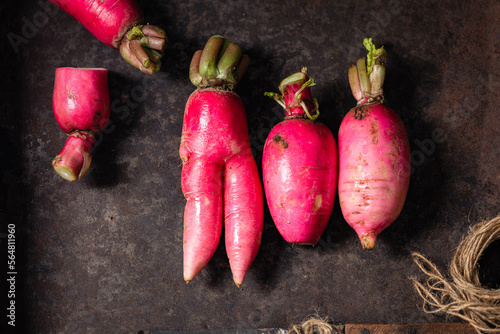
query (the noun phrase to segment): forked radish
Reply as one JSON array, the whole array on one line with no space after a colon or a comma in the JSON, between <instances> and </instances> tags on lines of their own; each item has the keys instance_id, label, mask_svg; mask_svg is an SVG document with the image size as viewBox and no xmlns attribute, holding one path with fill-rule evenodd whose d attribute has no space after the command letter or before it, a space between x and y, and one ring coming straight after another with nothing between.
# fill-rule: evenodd
<instances>
[{"instance_id":1,"label":"forked radish","mask_svg":"<svg viewBox=\"0 0 500 334\"><path fill-rule=\"evenodd\" d=\"M357 233L364 249L373 249L378 234L394 222L402 210L409 186L410 176L410 147L405 127L400 117L391 109L384 105L383 86L385 75L384 62L387 52L382 48L376 49L370 37L363 42L369 52L365 64L365 59L359 59L356 65L352 65L349 70L349 82L353 94L358 104L346 114L339 128L339 201L344 218Z\"/></svg>"},{"instance_id":2,"label":"forked radish","mask_svg":"<svg viewBox=\"0 0 500 334\"><path fill-rule=\"evenodd\" d=\"M53 96L53 109L56 120L61 129L68 134L66 143L62 150L55 158L52 163L55 170L60 176L69 181L74 181L81 178L87 171L91 163L91 151L95 143L96 135L106 127L110 116L110 104L108 84L108 70L97 68L66 68L56 68Z\"/></svg>"},{"instance_id":3,"label":"forked radish","mask_svg":"<svg viewBox=\"0 0 500 334\"><path fill-rule=\"evenodd\" d=\"M179 154L183 162L181 182L183 192L187 201L184 212L183 259L184 278L186 282L192 281L199 271L207 265L218 245L224 220L226 249L234 281L238 287L242 284L246 274L257 253L260 246L263 224L263 194L257 167L250 147L245 109L241 100L233 90L244 73L249 63L249 56L243 55L240 47L219 36L211 36L204 49L195 52L190 67L190 80L197 88L191 95L186 103Z\"/></svg>"},{"instance_id":4,"label":"forked radish","mask_svg":"<svg viewBox=\"0 0 500 334\"><path fill-rule=\"evenodd\" d=\"M76 19L99 40L112 48L119 49L121 54L126 61L143 72L149 74L153 74L159 70L166 42L166 35L164 29L148 24L142 26L143 12L135 0L49 0Z\"/></svg>"},{"instance_id":5,"label":"forked radish","mask_svg":"<svg viewBox=\"0 0 500 334\"><path fill-rule=\"evenodd\" d=\"M269 134L264 147L263 156L263 178L266 197L271 215L279 232L287 242L294 244L303 244L316 245L327 225L331 215L337 189L337 147L333 135L327 126L315 121L319 114L317 101L311 97L311 88L314 84L313 79L308 77L307 71L304 67L302 71L289 76L280 83L279 88L281 95L273 93L265 93L274 99L285 109L286 119L274 127Z\"/></svg>"}]
</instances>

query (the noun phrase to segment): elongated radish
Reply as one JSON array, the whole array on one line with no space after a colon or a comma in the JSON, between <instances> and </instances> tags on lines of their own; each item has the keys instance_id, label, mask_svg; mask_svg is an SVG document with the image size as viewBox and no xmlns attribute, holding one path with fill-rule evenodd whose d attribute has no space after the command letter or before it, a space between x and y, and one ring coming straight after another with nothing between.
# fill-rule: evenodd
<instances>
[{"instance_id":1,"label":"elongated radish","mask_svg":"<svg viewBox=\"0 0 500 334\"><path fill-rule=\"evenodd\" d=\"M101 68L65 68L56 68L53 96L53 109L56 120L61 129L68 134L66 143L62 150L53 161L53 167L60 176L69 181L74 181L81 178L87 171L91 163L91 151L95 143L96 135L106 127L110 116L110 104L108 84L108 70Z\"/></svg>"},{"instance_id":2,"label":"elongated radish","mask_svg":"<svg viewBox=\"0 0 500 334\"><path fill-rule=\"evenodd\" d=\"M257 167L250 147L245 109L241 100L233 90L244 73L249 63L249 56L243 55L240 47L219 36L212 36L207 42L205 48L196 52L193 57L190 68L190 80L197 88L191 95L186 103L179 154L183 162L181 185L187 201L184 214L184 234L183 238L184 264L184 279L189 282L207 265L218 245L224 219L226 249L234 281L239 287L243 282L244 278L260 247L263 224L263 194Z\"/></svg>"},{"instance_id":3,"label":"elongated radish","mask_svg":"<svg viewBox=\"0 0 500 334\"><path fill-rule=\"evenodd\" d=\"M263 178L266 197L271 215L279 232L287 242L295 244L306 244L315 245L324 231L331 215L337 189L337 147L333 135L327 126L315 121L319 114L317 101L311 97L311 88L314 84L313 79L308 77L307 71L304 67L301 72L296 73L283 80L279 86L281 95L273 93L265 93L284 107L286 116L284 121L276 125L269 134L264 147L263 156Z\"/></svg>"},{"instance_id":4,"label":"elongated radish","mask_svg":"<svg viewBox=\"0 0 500 334\"><path fill-rule=\"evenodd\" d=\"M77 20L98 39L105 44L116 49L120 49L120 53L126 61L143 72L148 74L152 74L158 71L161 66L161 61L166 43L166 35L164 30L156 26L147 24L142 26L143 16L142 10L135 0L49 0L72 16Z\"/></svg>"},{"instance_id":5,"label":"elongated radish","mask_svg":"<svg viewBox=\"0 0 500 334\"><path fill-rule=\"evenodd\" d=\"M358 104L346 114L339 128L339 201L344 218L357 233L364 249L372 249L379 233L393 223L399 215L405 202L410 180L409 143L404 125L400 117L391 109L384 105L383 86L385 75L384 61L387 52L382 48L376 50L371 38L363 40L368 52L367 61L361 59L349 69L349 80L352 92Z\"/></svg>"}]
</instances>

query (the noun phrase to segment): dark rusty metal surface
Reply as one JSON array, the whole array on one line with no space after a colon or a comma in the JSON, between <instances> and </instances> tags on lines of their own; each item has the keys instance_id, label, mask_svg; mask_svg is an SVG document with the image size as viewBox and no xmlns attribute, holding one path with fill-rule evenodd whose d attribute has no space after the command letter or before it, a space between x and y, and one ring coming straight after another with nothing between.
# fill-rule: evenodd
<instances>
[{"instance_id":1,"label":"dark rusty metal surface","mask_svg":"<svg viewBox=\"0 0 500 334\"><path fill-rule=\"evenodd\" d=\"M45 14L41 1L12 1L0 3L2 47L0 104L1 171L0 218L2 225L16 224L16 322L20 333L134 333L158 330L285 328L316 312L339 323L403 323L453 321L443 315L429 316L421 310L421 301L411 285L411 277L423 278L409 255L414 251L424 253L444 272L461 238L474 223L494 217L499 211L499 22L500 5L495 1L308 1L140 1L149 22L165 27L170 40L161 72L150 78L125 63L116 51L103 45L63 11ZM237 91L245 104L254 154L260 164L263 144L270 128L282 119L280 107L262 93L275 90L282 79L305 65L318 84L312 90L319 102L322 120L336 136L342 117L354 104L347 81L347 67L365 54L361 44L363 37L372 36L376 44L384 44L389 54L385 87L387 104L398 112L406 124L412 148L412 179L406 204L398 220L381 235L373 251L363 251L353 230L345 222L336 203L328 228L316 248L287 245L280 237L266 209L262 247L240 290L233 283L222 243L209 265L187 286L182 279L182 223L184 200L180 187L181 164L178 154L184 104L193 88L187 76L191 56L213 34L220 34L241 45L253 60ZM112 110L111 126L94 151L92 167L82 180L72 184L55 175L50 162L63 146L65 136L52 117L52 89L56 67L108 67ZM6 268L6 231L2 229L2 268ZM8 37L20 36L16 51Z\"/></svg>"}]
</instances>

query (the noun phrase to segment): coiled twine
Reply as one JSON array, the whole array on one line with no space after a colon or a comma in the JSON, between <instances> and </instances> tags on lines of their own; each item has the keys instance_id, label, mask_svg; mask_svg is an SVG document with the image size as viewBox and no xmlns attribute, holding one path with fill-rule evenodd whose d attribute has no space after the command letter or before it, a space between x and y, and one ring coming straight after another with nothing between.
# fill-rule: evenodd
<instances>
[{"instance_id":1,"label":"coiled twine","mask_svg":"<svg viewBox=\"0 0 500 334\"><path fill-rule=\"evenodd\" d=\"M428 313L444 312L468 321L479 333L500 333L500 289L488 289L482 286L478 274L478 262L482 254L490 244L500 238L500 215L491 220L482 222L472 227L472 233L468 235L460 242L450 266L450 279L445 278L439 271L436 266L419 253L413 253L413 259L420 269L428 276L427 281L423 284L414 279L413 283L420 296L424 299L423 310Z\"/></svg>"}]
</instances>

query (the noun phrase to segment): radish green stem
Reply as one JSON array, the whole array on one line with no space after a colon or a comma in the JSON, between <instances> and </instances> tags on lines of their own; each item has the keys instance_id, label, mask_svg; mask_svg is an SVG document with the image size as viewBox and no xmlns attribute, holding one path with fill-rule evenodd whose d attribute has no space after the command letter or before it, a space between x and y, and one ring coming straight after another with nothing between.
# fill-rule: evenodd
<instances>
[{"instance_id":1,"label":"radish green stem","mask_svg":"<svg viewBox=\"0 0 500 334\"><path fill-rule=\"evenodd\" d=\"M285 103L282 95L272 92L265 92L264 95L273 99L285 109L287 109L287 107Z\"/></svg>"},{"instance_id":2,"label":"radish green stem","mask_svg":"<svg viewBox=\"0 0 500 334\"><path fill-rule=\"evenodd\" d=\"M167 40L166 35L164 30L156 26L148 25L142 25L140 26L136 26L129 30L125 35L120 46L120 53L127 62L147 74L153 74L159 70L161 66L161 61Z\"/></svg>"},{"instance_id":3,"label":"radish green stem","mask_svg":"<svg viewBox=\"0 0 500 334\"><path fill-rule=\"evenodd\" d=\"M158 50L163 50L165 45L165 40L161 38L149 36L145 36L140 39L141 47L142 45L145 49Z\"/></svg>"},{"instance_id":4,"label":"radish green stem","mask_svg":"<svg viewBox=\"0 0 500 334\"><path fill-rule=\"evenodd\" d=\"M219 52L217 56L217 59L221 59L222 56L226 51L228 47L231 43L229 39L225 38L219 50Z\"/></svg>"},{"instance_id":5,"label":"radish green stem","mask_svg":"<svg viewBox=\"0 0 500 334\"><path fill-rule=\"evenodd\" d=\"M193 84L197 86L201 84L202 78L199 72L199 64L202 52L202 50L199 50L194 53L190 66L189 75L190 80Z\"/></svg>"},{"instance_id":6,"label":"radish green stem","mask_svg":"<svg viewBox=\"0 0 500 334\"><path fill-rule=\"evenodd\" d=\"M225 52L222 55L217 65L217 68L219 73L217 76L218 78L222 78L226 77L229 81L234 81L234 79L232 71L235 67L241 57L243 52L241 48L237 44L230 43L226 48Z\"/></svg>"},{"instance_id":7,"label":"radish green stem","mask_svg":"<svg viewBox=\"0 0 500 334\"><path fill-rule=\"evenodd\" d=\"M314 79L307 76L307 68L303 67L301 71L293 74L282 80L279 86L279 89L282 95L271 92L265 92L264 95L272 98L284 108L287 117L306 117L313 121L319 117L318 103L316 99L311 98L310 89L311 87L315 86Z\"/></svg>"},{"instance_id":8,"label":"radish green stem","mask_svg":"<svg viewBox=\"0 0 500 334\"><path fill-rule=\"evenodd\" d=\"M351 87L352 92L356 100L359 101L363 96L363 92L362 92L357 68L356 65L352 65L349 69L348 75L349 81L349 83Z\"/></svg>"},{"instance_id":9,"label":"radish green stem","mask_svg":"<svg viewBox=\"0 0 500 334\"><path fill-rule=\"evenodd\" d=\"M295 92L295 99L299 104L301 101L302 96L301 94L303 90L307 88L312 87L315 85L313 78L309 78L300 88L299 90Z\"/></svg>"},{"instance_id":10,"label":"radish green stem","mask_svg":"<svg viewBox=\"0 0 500 334\"><path fill-rule=\"evenodd\" d=\"M130 48L136 57L146 68L149 67L150 63L149 57L143 48L138 40L134 40L130 41Z\"/></svg>"},{"instance_id":11,"label":"radish green stem","mask_svg":"<svg viewBox=\"0 0 500 334\"><path fill-rule=\"evenodd\" d=\"M283 95L287 86L307 81L307 69L303 68L300 72L295 73L286 78L282 80L278 88Z\"/></svg>"},{"instance_id":12,"label":"radish green stem","mask_svg":"<svg viewBox=\"0 0 500 334\"><path fill-rule=\"evenodd\" d=\"M368 76L366 68L365 60L363 59L359 59L357 63L357 67L359 79L361 87L362 94L366 94L370 92L371 86Z\"/></svg>"},{"instance_id":13,"label":"radish green stem","mask_svg":"<svg viewBox=\"0 0 500 334\"><path fill-rule=\"evenodd\" d=\"M304 110L305 113L308 118L314 121L319 115L319 111L318 107L319 107L316 99L313 99L313 103L314 107L311 111L311 112L316 111L315 115L311 115L306 104L302 99L302 91L308 88L315 86L315 82L314 82L313 78L309 78L301 87L295 94L295 100L301 105Z\"/></svg>"},{"instance_id":14,"label":"radish green stem","mask_svg":"<svg viewBox=\"0 0 500 334\"><path fill-rule=\"evenodd\" d=\"M141 38L145 36L140 27L138 26L136 26L131 29L127 33L125 36L128 40L136 39Z\"/></svg>"},{"instance_id":15,"label":"radish green stem","mask_svg":"<svg viewBox=\"0 0 500 334\"><path fill-rule=\"evenodd\" d=\"M245 73L247 69L250 64L251 60L249 56L245 54L243 54L240 59L234 70L234 75L233 75L235 82L234 86L235 85L236 85L243 76Z\"/></svg>"},{"instance_id":16,"label":"radish green stem","mask_svg":"<svg viewBox=\"0 0 500 334\"><path fill-rule=\"evenodd\" d=\"M157 37L162 39L166 40L166 34L164 30L159 27L152 25L148 25L150 24L142 26L142 33L147 36Z\"/></svg>"},{"instance_id":17,"label":"radish green stem","mask_svg":"<svg viewBox=\"0 0 500 334\"><path fill-rule=\"evenodd\" d=\"M384 99L383 94L383 85L385 78L385 68L384 63L386 55L386 51L382 47L377 50L371 38L365 38L363 42L365 48L369 51L366 59L359 59L356 64L351 66L348 73L350 87L354 97L359 105L375 103L382 103Z\"/></svg>"},{"instance_id":18,"label":"radish green stem","mask_svg":"<svg viewBox=\"0 0 500 334\"><path fill-rule=\"evenodd\" d=\"M216 64L217 64L217 58L220 49L224 42L224 38L220 36L212 36L207 42L204 48L200 59L199 66L199 73L204 79L213 78L217 76L218 72Z\"/></svg>"},{"instance_id":19,"label":"radish green stem","mask_svg":"<svg viewBox=\"0 0 500 334\"><path fill-rule=\"evenodd\" d=\"M305 113L306 113L307 117L313 121L317 119L319 116L319 107L318 103L316 99L313 99L314 108L310 111L313 112L317 112L313 115L311 115L305 102L303 101L302 100L300 104L303 108Z\"/></svg>"},{"instance_id":20,"label":"radish green stem","mask_svg":"<svg viewBox=\"0 0 500 334\"><path fill-rule=\"evenodd\" d=\"M218 35L213 35L207 42L203 50L198 50L194 55L191 62L189 72L191 82L196 86L223 86L229 90L233 90L246 71L250 62L250 58L243 54L241 47Z\"/></svg>"},{"instance_id":21,"label":"radish green stem","mask_svg":"<svg viewBox=\"0 0 500 334\"><path fill-rule=\"evenodd\" d=\"M385 66L377 64L376 64L372 66L372 71L370 75L371 88L370 93L373 95L383 95L383 85L385 78Z\"/></svg>"},{"instance_id":22,"label":"radish green stem","mask_svg":"<svg viewBox=\"0 0 500 334\"><path fill-rule=\"evenodd\" d=\"M371 74L373 70L373 66L376 64L381 64L386 56L386 51L382 47L378 49L376 49L376 48L372 41L372 38L365 38L363 42L363 44L368 51L369 51L367 55L367 74L369 75Z\"/></svg>"},{"instance_id":23,"label":"radish green stem","mask_svg":"<svg viewBox=\"0 0 500 334\"><path fill-rule=\"evenodd\" d=\"M160 61L163 56L163 52L158 51L153 49L145 49L144 51L146 52L149 58L152 62L156 63L160 62Z\"/></svg>"}]
</instances>

